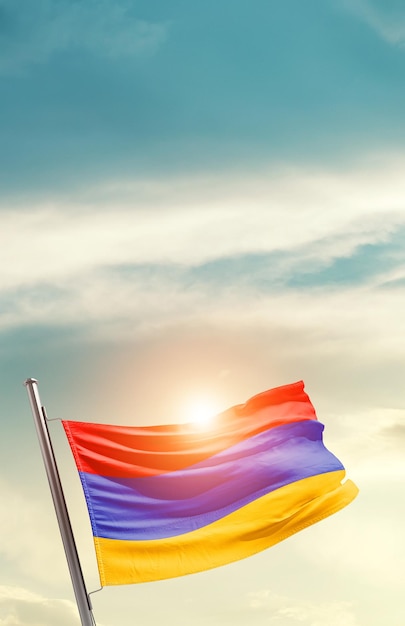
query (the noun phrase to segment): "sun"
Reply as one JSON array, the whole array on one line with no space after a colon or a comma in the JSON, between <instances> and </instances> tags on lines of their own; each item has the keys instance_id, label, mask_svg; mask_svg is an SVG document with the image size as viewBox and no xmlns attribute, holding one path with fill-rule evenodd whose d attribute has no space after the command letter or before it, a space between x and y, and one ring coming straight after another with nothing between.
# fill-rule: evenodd
<instances>
[{"instance_id":1,"label":"sun","mask_svg":"<svg viewBox=\"0 0 405 626\"><path fill-rule=\"evenodd\" d=\"M204 397L196 397L189 400L189 401L185 406L185 416L188 422L190 422L200 428L207 428L212 424L215 419L215 416L221 411L218 403L214 398Z\"/></svg>"}]
</instances>

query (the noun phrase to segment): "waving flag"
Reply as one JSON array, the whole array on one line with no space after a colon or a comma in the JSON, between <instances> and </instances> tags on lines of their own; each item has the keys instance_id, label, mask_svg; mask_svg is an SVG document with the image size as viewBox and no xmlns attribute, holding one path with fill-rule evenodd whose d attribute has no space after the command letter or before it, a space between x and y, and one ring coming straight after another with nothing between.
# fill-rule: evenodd
<instances>
[{"instance_id":1,"label":"waving flag","mask_svg":"<svg viewBox=\"0 0 405 626\"><path fill-rule=\"evenodd\" d=\"M69 421L63 423L80 475L91 521L102 586L160 580L210 569L254 554L277 543L304 528L336 512L354 499L359 490L350 480L344 482L345 470L339 460L325 448L322 439L323 425L319 423L302 381L267 391L218 415L206 431L190 423L145 427L129 427Z\"/></svg>"}]
</instances>

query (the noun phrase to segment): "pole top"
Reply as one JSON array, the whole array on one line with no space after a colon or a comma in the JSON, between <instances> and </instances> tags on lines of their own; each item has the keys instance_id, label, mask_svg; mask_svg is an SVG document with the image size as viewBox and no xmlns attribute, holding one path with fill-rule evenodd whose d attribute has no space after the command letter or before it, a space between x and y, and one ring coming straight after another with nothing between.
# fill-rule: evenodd
<instances>
[{"instance_id":1,"label":"pole top","mask_svg":"<svg viewBox=\"0 0 405 626\"><path fill-rule=\"evenodd\" d=\"M34 383L36 383L38 382L37 379L33 378L29 378L25 380L23 384L25 385L23 386L28 386Z\"/></svg>"}]
</instances>

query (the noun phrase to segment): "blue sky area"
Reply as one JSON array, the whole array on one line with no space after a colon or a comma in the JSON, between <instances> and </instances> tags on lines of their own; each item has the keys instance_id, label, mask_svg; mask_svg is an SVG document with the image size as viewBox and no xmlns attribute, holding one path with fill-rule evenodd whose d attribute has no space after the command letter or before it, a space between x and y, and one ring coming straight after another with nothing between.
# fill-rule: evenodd
<instances>
[{"instance_id":1,"label":"blue sky area","mask_svg":"<svg viewBox=\"0 0 405 626\"><path fill-rule=\"evenodd\" d=\"M163 583L108 589L93 597L97 626L133 626L135 613L142 625L248 626L404 626L403 521L404 454L405 260L405 5L395 0L223 0L200 2L169 0L0 0L0 348L2 420L0 493L5 506L0 514L0 626L79 625L73 594L49 494L23 381L35 376L50 417L129 424L188 421L195 407L208 400L218 412L266 389L303 379L325 430L325 441L360 488L359 498L345 510L256 557L210 572ZM99 587L90 529L77 476L59 424L52 422L52 431L89 589Z\"/></svg>"},{"instance_id":2,"label":"blue sky area","mask_svg":"<svg viewBox=\"0 0 405 626\"><path fill-rule=\"evenodd\" d=\"M5 188L12 192L39 189L46 193L52 188L81 185L108 176L143 176L147 172L167 172L235 166L254 168L263 161L316 162L358 156L364 149L375 150L386 144L399 148L404 140L402 117L404 102L402 39L390 42L389 27L400 29L401 7L387 11L387 3L308 1L301 7L298 1L206 2L202 5L188 2L63 2L10 0L1 2L1 131L3 146L1 168ZM366 15L374 9L381 23L372 25Z\"/></svg>"}]
</instances>

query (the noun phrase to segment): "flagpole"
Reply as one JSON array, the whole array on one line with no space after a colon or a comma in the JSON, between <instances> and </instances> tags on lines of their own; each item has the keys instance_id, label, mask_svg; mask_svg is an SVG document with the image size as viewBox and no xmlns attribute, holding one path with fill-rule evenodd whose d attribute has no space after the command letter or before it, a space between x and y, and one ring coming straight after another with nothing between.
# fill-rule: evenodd
<instances>
[{"instance_id":1,"label":"flagpole","mask_svg":"<svg viewBox=\"0 0 405 626\"><path fill-rule=\"evenodd\" d=\"M90 599L87 592L71 524L57 466L48 428L45 410L41 403L36 379L30 378L23 382L27 389L43 459L64 547L81 621L82 626L95 626Z\"/></svg>"}]
</instances>

